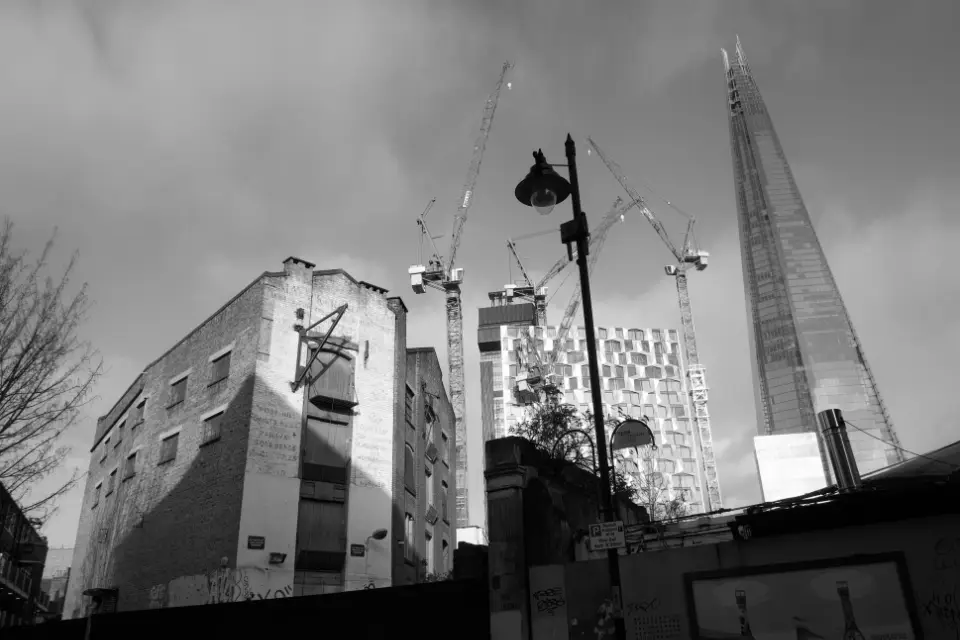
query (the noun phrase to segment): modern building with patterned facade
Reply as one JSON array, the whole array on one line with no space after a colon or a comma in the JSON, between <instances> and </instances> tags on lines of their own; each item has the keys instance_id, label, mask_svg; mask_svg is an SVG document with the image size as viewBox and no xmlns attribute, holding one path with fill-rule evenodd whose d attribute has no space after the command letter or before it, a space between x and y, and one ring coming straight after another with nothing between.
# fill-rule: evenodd
<instances>
[{"instance_id":1,"label":"modern building with patterned facade","mask_svg":"<svg viewBox=\"0 0 960 640\"><path fill-rule=\"evenodd\" d=\"M833 407L842 410L850 428L848 432L859 469L863 474L903 460L897 437L856 334L769 115L738 39L734 60L724 50L730 134L747 313L751 321L750 339L758 429L760 436L817 431L816 413ZM821 456L826 478L833 476L825 454Z\"/></svg>"},{"instance_id":2,"label":"modern building with patterned facade","mask_svg":"<svg viewBox=\"0 0 960 640\"><path fill-rule=\"evenodd\" d=\"M702 456L693 423L678 331L671 329L597 328L604 412L607 417L646 417L658 443L656 476L663 484L662 499L676 497L683 489L688 513L702 512L704 507ZM482 415L485 440L508 436L515 427L526 418L528 407L518 400L514 391L524 357L523 323L519 319L533 313L533 305L512 305L493 309L508 309L529 306L528 310L516 310L514 322L496 327L481 325L481 383ZM592 409L585 329L578 326L566 339L554 371L554 381L563 393L563 402L577 406L582 415ZM538 346L545 354L555 349L557 326L536 327L532 328ZM645 473L640 465L631 467L638 473Z\"/></svg>"}]
</instances>

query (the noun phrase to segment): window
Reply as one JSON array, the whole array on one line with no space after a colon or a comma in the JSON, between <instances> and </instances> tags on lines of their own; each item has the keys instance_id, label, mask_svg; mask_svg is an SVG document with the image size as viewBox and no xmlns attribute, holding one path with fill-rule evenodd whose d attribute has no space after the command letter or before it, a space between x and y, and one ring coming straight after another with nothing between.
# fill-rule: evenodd
<instances>
[{"instance_id":1,"label":"window","mask_svg":"<svg viewBox=\"0 0 960 640\"><path fill-rule=\"evenodd\" d=\"M509 376L513 376L513 377L517 376L518 372L518 365L514 364L510 364L512 365L509 365Z\"/></svg>"},{"instance_id":2,"label":"window","mask_svg":"<svg viewBox=\"0 0 960 640\"><path fill-rule=\"evenodd\" d=\"M678 335L676 330L669 330L668 332L669 340L676 342L678 339Z\"/></svg>"},{"instance_id":3,"label":"window","mask_svg":"<svg viewBox=\"0 0 960 640\"><path fill-rule=\"evenodd\" d=\"M414 426L414 413L415 393L409 386L406 387L405 404L405 419L410 426Z\"/></svg>"},{"instance_id":4,"label":"window","mask_svg":"<svg viewBox=\"0 0 960 640\"><path fill-rule=\"evenodd\" d=\"M449 549L449 545L448 541L444 539L442 542L442 571L448 571L450 566Z\"/></svg>"},{"instance_id":5,"label":"window","mask_svg":"<svg viewBox=\"0 0 960 640\"><path fill-rule=\"evenodd\" d=\"M448 437L446 433L441 432L441 459L443 463L449 466L448 458L449 450L449 441Z\"/></svg>"},{"instance_id":6,"label":"window","mask_svg":"<svg viewBox=\"0 0 960 640\"><path fill-rule=\"evenodd\" d=\"M609 404L614 404L614 395L612 391L603 391L603 399L604 403Z\"/></svg>"},{"instance_id":7,"label":"window","mask_svg":"<svg viewBox=\"0 0 960 640\"><path fill-rule=\"evenodd\" d=\"M609 389L614 390L622 390L626 387L624 378L611 378L609 381Z\"/></svg>"},{"instance_id":8,"label":"window","mask_svg":"<svg viewBox=\"0 0 960 640\"><path fill-rule=\"evenodd\" d=\"M434 546L432 537L429 532L425 532L425 550L426 570L429 575L435 572L434 559Z\"/></svg>"},{"instance_id":9,"label":"window","mask_svg":"<svg viewBox=\"0 0 960 640\"><path fill-rule=\"evenodd\" d=\"M435 504L434 480L432 476L432 471L429 467L425 467L425 481L426 487L425 491L426 497L426 504L429 506Z\"/></svg>"},{"instance_id":10,"label":"window","mask_svg":"<svg viewBox=\"0 0 960 640\"><path fill-rule=\"evenodd\" d=\"M127 457L124 468L123 481L129 479L135 476L136 472L136 462L137 452L133 452Z\"/></svg>"},{"instance_id":11,"label":"window","mask_svg":"<svg viewBox=\"0 0 960 640\"><path fill-rule=\"evenodd\" d=\"M102 481L95 485L94 491L92 499L92 503L91 508L95 508L99 505L100 494L102 485Z\"/></svg>"},{"instance_id":12,"label":"window","mask_svg":"<svg viewBox=\"0 0 960 640\"><path fill-rule=\"evenodd\" d=\"M647 359L645 355L640 353L631 353L630 359L633 364L643 365L647 365Z\"/></svg>"},{"instance_id":13,"label":"window","mask_svg":"<svg viewBox=\"0 0 960 640\"><path fill-rule=\"evenodd\" d=\"M108 496L114 492L117 472L117 469L114 469L109 475L107 480L107 484L105 492L105 496Z\"/></svg>"},{"instance_id":14,"label":"window","mask_svg":"<svg viewBox=\"0 0 960 640\"><path fill-rule=\"evenodd\" d=\"M568 381L567 388L570 390L576 390L578 387L578 379L574 377L575 378L570 378Z\"/></svg>"},{"instance_id":15,"label":"window","mask_svg":"<svg viewBox=\"0 0 960 640\"><path fill-rule=\"evenodd\" d=\"M449 523L448 506L448 486L446 482L442 480L441 485L441 516L444 522Z\"/></svg>"},{"instance_id":16,"label":"window","mask_svg":"<svg viewBox=\"0 0 960 640\"><path fill-rule=\"evenodd\" d=\"M653 329L655 330L652 330L652 340L655 342L660 342L661 340L661 331L657 329Z\"/></svg>"},{"instance_id":17,"label":"window","mask_svg":"<svg viewBox=\"0 0 960 640\"><path fill-rule=\"evenodd\" d=\"M611 375L611 367L608 365L603 365L602 368L602 376L605 377L610 377Z\"/></svg>"},{"instance_id":18,"label":"window","mask_svg":"<svg viewBox=\"0 0 960 640\"><path fill-rule=\"evenodd\" d=\"M231 360L231 352L228 352L212 361L212 371L210 385L213 385L229 377L229 373Z\"/></svg>"},{"instance_id":19,"label":"window","mask_svg":"<svg viewBox=\"0 0 960 640\"><path fill-rule=\"evenodd\" d=\"M607 329L601 327L598 331L599 338L604 340L607 339L608 335Z\"/></svg>"},{"instance_id":20,"label":"window","mask_svg":"<svg viewBox=\"0 0 960 640\"><path fill-rule=\"evenodd\" d=\"M617 362L620 364L626 364L627 362L627 354L623 352L619 352L618 354L617 352Z\"/></svg>"},{"instance_id":21,"label":"window","mask_svg":"<svg viewBox=\"0 0 960 640\"><path fill-rule=\"evenodd\" d=\"M405 446L404 467L404 479L406 488L411 494L416 495L415 453L413 448L408 442Z\"/></svg>"},{"instance_id":22,"label":"window","mask_svg":"<svg viewBox=\"0 0 960 640\"><path fill-rule=\"evenodd\" d=\"M585 379L589 379L590 376L589 367L588 365L582 365L581 368L581 376Z\"/></svg>"},{"instance_id":23,"label":"window","mask_svg":"<svg viewBox=\"0 0 960 640\"><path fill-rule=\"evenodd\" d=\"M662 343L656 342L658 343L654 343L654 348L655 354L659 356L663 354L663 347Z\"/></svg>"},{"instance_id":24,"label":"window","mask_svg":"<svg viewBox=\"0 0 960 640\"><path fill-rule=\"evenodd\" d=\"M201 425L201 441L200 446L214 442L220 439L221 433L221 423L225 412L220 412L213 416L206 418Z\"/></svg>"},{"instance_id":25,"label":"window","mask_svg":"<svg viewBox=\"0 0 960 640\"><path fill-rule=\"evenodd\" d=\"M101 458L100 462L103 464L106 460L108 456L111 438L109 435L105 440Z\"/></svg>"},{"instance_id":26,"label":"window","mask_svg":"<svg viewBox=\"0 0 960 640\"><path fill-rule=\"evenodd\" d=\"M134 409L130 414L129 419L131 423L131 431L144 421L145 407L146 399L142 399L136 404Z\"/></svg>"},{"instance_id":27,"label":"window","mask_svg":"<svg viewBox=\"0 0 960 640\"><path fill-rule=\"evenodd\" d=\"M176 433L165 438L161 442L161 450L158 465L169 462L175 459L177 451L179 433Z\"/></svg>"},{"instance_id":28,"label":"window","mask_svg":"<svg viewBox=\"0 0 960 640\"><path fill-rule=\"evenodd\" d=\"M116 440L114 443L114 448L118 447L121 443L123 438L123 428L125 425L125 421L121 421L116 428Z\"/></svg>"},{"instance_id":29,"label":"window","mask_svg":"<svg viewBox=\"0 0 960 640\"><path fill-rule=\"evenodd\" d=\"M171 408L184 402L186 395L186 390L188 377L184 377L171 385L171 394L170 401L167 408Z\"/></svg>"},{"instance_id":30,"label":"window","mask_svg":"<svg viewBox=\"0 0 960 640\"><path fill-rule=\"evenodd\" d=\"M415 529L414 524L414 515L405 512L404 561L412 565L415 561L415 542L414 533Z\"/></svg>"},{"instance_id":31,"label":"window","mask_svg":"<svg viewBox=\"0 0 960 640\"><path fill-rule=\"evenodd\" d=\"M615 377L620 378L624 377L624 367L622 366L616 366L614 370L615 372Z\"/></svg>"},{"instance_id":32,"label":"window","mask_svg":"<svg viewBox=\"0 0 960 640\"><path fill-rule=\"evenodd\" d=\"M660 368L655 366L646 366L645 373L646 377L651 378L662 378L662 372Z\"/></svg>"},{"instance_id":33,"label":"window","mask_svg":"<svg viewBox=\"0 0 960 640\"><path fill-rule=\"evenodd\" d=\"M622 328L616 328L615 331L615 337L621 339L625 338L624 337L624 332Z\"/></svg>"}]
</instances>

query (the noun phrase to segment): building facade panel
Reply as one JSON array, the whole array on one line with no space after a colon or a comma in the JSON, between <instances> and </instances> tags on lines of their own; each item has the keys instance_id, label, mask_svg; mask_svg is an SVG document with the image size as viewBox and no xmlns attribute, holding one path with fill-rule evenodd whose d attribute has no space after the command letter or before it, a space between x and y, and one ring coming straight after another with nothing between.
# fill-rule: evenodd
<instances>
[{"instance_id":1,"label":"building facade panel","mask_svg":"<svg viewBox=\"0 0 960 640\"><path fill-rule=\"evenodd\" d=\"M763 100L738 41L735 61L725 56L731 143L747 311L753 327L749 334L754 376L758 429L761 435L787 434L816 431L816 413L829 408L840 408L852 426L849 435L861 471L869 472L903 459L891 421L883 404L872 375ZM821 458L826 475L831 473L825 455Z\"/></svg>"}]
</instances>

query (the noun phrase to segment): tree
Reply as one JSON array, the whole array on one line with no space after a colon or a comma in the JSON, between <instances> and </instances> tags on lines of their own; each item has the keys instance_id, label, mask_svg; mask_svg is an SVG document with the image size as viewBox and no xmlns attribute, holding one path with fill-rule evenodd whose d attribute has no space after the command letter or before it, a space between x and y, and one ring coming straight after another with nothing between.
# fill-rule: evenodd
<instances>
[{"instance_id":1,"label":"tree","mask_svg":"<svg viewBox=\"0 0 960 640\"><path fill-rule=\"evenodd\" d=\"M26 252L17 252L12 247L13 223L7 219L0 233L0 480L28 516L44 522L55 512L57 500L79 482L77 472L61 485L36 496L35 486L62 465L70 449L59 445L60 436L76 422L82 409L91 399L91 391L102 372L102 361L89 343L78 338L78 331L90 307L85 284L73 295L68 290L77 257L74 253L59 279L47 275L49 258L54 245L55 231L36 261L28 261Z\"/></svg>"},{"instance_id":2,"label":"tree","mask_svg":"<svg viewBox=\"0 0 960 640\"><path fill-rule=\"evenodd\" d=\"M632 474L637 486L636 497L638 503L646 508L651 521L674 521L686 514L686 496L682 490L672 495L664 475L661 471L659 457L656 450L651 447L644 447L639 456L639 464L635 461L624 460L625 464L634 467L636 473Z\"/></svg>"},{"instance_id":3,"label":"tree","mask_svg":"<svg viewBox=\"0 0 960 640\"><path fill-rule=\"evenodd\" d=\"M593 413L588 411L580 415L574 405L560 403L561 392L548 393L541 403L533 405L528 419L520 423L512 430L512 434L528 439L550 457L571 462L591 471L595 468L591 447L586 444L583 434L573 433L561 438L563 434L573 429L582 429L591 435L593 431ZM672 494L664 476L660 471L658 453L651 447L645 447L639 452L640 464L617 451L610 457L613 491L615 496L626 498L646 508L651 521L673 521L686 514L686 502L683 492ZM608 435L620 421L617 417L605 417ZM604 444L608 447L609 439Z\"/></svg>"},{"instance_id":4,"label":"tree","mask_svg":"<svg viewBox=\"0 0 960 640\"><path fill-rule=\"evenodd\" d=\"M532 406L528 419L520 423L511 430L511 434L527 439L550 458L569 462L594 473L599 464L593 459L593 418L590 412L581 415L575 406L561 403L562 392L555 390L545 392L544 400ZM611 465L611 483L614 496L636 501L636 487L622 470L622 465ZM588 444L586 435L577 432L569 433L573 429L581 429L591 436ZM606 442L598 445L605 446Z\"/></svg>"}]
</instances>

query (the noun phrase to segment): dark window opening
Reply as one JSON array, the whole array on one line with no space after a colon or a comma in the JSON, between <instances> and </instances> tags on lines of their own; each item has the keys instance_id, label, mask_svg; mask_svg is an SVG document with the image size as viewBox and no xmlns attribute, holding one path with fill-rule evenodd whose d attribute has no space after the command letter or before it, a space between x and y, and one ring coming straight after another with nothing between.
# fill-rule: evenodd
<instances>
[{"instance_id":1,"label":"dark window opening","mask_svg":"<svg viewBox=\"0 0 960 640\"><path fill-rule=\"evenodd\" d=\"M354 380L355 359L344 350L336 350L329 340L326 346L322 349L312 363L308 377L309 381L309 399L312 404L321 409L348 409L356 405L355 397ZM308 357L312 357L316 350L311 349Z\"/></svg>"},{"instance_id":2,"label":"dark window opening","mask_svg":"<svg viewBox=\"0 0 960 640\"><path fill-rule=\"evenodd\" d=\"M404 468L404 480L407 490L416 496L416 476L415 453L413 448L409 443L405 445Z\"/></svg>"},{"instance_id":3,"label":"dark window opening","mask_svg":"<svg viewBox=\"0 0 960 640\"><path fill-rule=\"evenodd\" d=\"M131 422L131 430L135 429L139 425L144 422L145 407L146 399L144 399L137 403L129 418Z\"/></svg>"},{"instance_id":4,"label":"dark window opening","mask_svg":"<svg viewBox=\"0 0 960 640\"><path fill-rule=\"evenodd\" d=\"M112 494L115 488L115 484L117 472L115 468L109 475L107 481L107 485L105 493L105 496L108 496Z\"/></svg>"}]
</instances>

